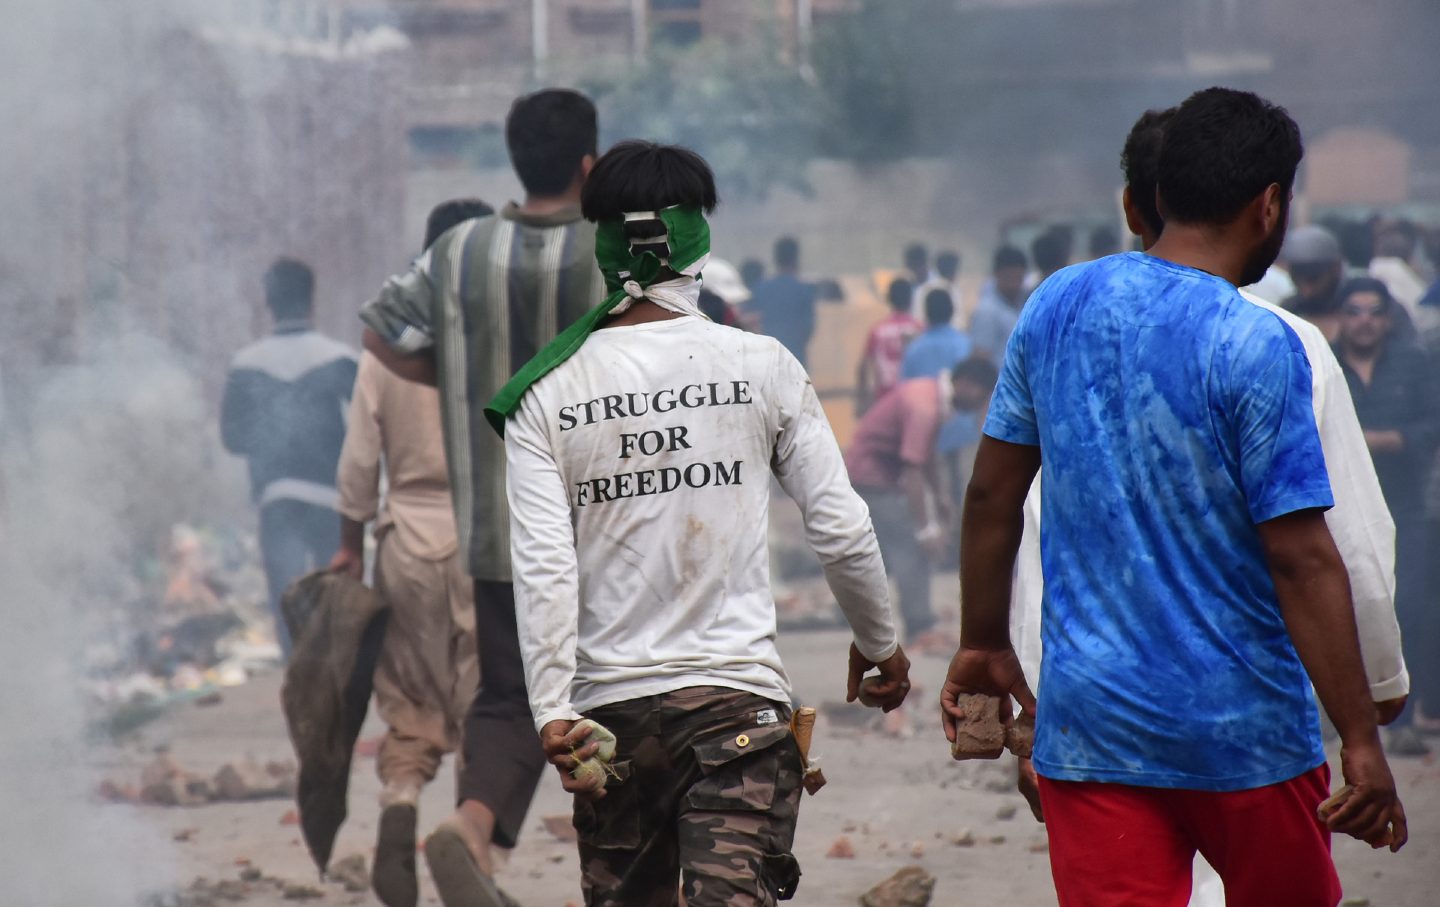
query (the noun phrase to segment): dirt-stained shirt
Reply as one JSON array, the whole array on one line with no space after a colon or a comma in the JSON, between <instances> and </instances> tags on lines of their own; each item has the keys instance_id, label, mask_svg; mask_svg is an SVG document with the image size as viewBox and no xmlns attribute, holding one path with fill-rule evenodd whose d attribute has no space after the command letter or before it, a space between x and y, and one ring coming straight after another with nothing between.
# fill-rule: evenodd
<instances>
[{"instance_id":1,"label":"dirt-stained shirt","mask_svg":"<svg viewBox=\"0 0 1440 907\"><path fill-rule=\"evenodd\" d=\"M866 505L849 485L840 451L809 379L797 359L775 340L691 317L597 330L577 353L533 386L505 431L518 630L536 728L602 705L703 684L740 689L788 704L791 690L775 644L776 616L768 560L768 511L772 475L801 508L807 535L864 656L880 662L897 648L887 582Z\"/></svg>"}]
</instances>

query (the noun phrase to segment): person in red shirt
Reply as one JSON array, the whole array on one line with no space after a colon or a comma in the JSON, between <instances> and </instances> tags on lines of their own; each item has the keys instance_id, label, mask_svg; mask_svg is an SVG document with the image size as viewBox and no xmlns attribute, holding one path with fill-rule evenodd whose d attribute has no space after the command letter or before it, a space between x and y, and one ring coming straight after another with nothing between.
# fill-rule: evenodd
<instances>
[{"instance_id":1,"label":"person in red shirt","mask_svg":"<svg viewBox=\"0 0 1440 907\"><path fill-rule=\"evenodd\" d=\"M924 325L911 314L914 292L913 284L905 278L895 278L888 288L888 302L892 310L889 316L872 327L867 337L857 376L857 414L863 415L871 405L899 383L905 349L913 339L925 330Z\"/></svg>"}]
</instances>

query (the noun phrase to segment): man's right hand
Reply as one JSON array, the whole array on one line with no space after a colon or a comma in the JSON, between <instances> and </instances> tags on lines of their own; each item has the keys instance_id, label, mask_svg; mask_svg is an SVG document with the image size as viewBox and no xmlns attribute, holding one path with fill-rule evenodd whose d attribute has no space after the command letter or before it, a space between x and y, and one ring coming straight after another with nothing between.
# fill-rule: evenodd
<instances>
[{"instance_id":1,"label":"man's right hand","mask_svg":"<svg viewBox=\"0 0 1440 907\"><path fill-rule=\"evenodd\" d=\"M1404 810L1396 791L1395 784L1383 751L1377 737L1358 745L1342 744L1340 757L1343 780L1353 789L1350 794L1325 822L1332 832L1346 834L1366 842L1373 848L1388 846L1392 852L1397 852L1408 841L1408 830Z\"/></svg>"},{"instance_id":2,"label":"man's right hand","mask_svg":"<svg viewBox=\"0 0 1440 907\"><path fill-rule=\"evenodd\" d=\"M605 777L602 773L596 782L587 782L574 778L571 772L580 762L595 755L599 748L599 741L585 742L591 737L587 730L574 728L579 722L564 720L554 720L545 724L540 732L542 747L548 760L559 772L564 790L584 799L599 799L605 795Z\"/></svg>"},{"instance_id":3,"label":"man's right hand","mask_svg":"<svg viewBox=\"0 0 1440 907\"><path fill-rule=\"evenodd\" d=\"M873 662L863 656L852 642L849 653L846 702L854 702L859 696L861 683L866 672L873 667L878 669L880 674L879 681L868 688L867 695L875 700L884 713L899 708L908 694L911 685L907 675L911 664L899 645L890 657L880 662Z\"/></svg>"},{"instance_id":4,"label":"man's right hand","mask_svg":"<svg viewBox=\"0 0 1440 907\"><path fill-rule=\"evenodd\" d=\"M357 580L361 579L363 572L363 552L342 547L337 550L328 567L329 572L343 573Z\"/></svg>"},{"instance_id":5,"label":"man's right hand","mask_svg":"<svg viewBox=\"0 0 1440 907\"><path fill-rule=\"evenodd\" d=\"M973 648L962 645L956 652L949 667L941 693L941 710L942 726L947 740L953 744L956 738L957 722L966 717L958 704L960 694L982 694L1002 698L1001 715L1007 727L1014 721L1009 697L1014 697L1024 711L1035 714L1035 698L1026 681L1018 657L1012 648L996 649Z\"/></svg>"}]
</instances>

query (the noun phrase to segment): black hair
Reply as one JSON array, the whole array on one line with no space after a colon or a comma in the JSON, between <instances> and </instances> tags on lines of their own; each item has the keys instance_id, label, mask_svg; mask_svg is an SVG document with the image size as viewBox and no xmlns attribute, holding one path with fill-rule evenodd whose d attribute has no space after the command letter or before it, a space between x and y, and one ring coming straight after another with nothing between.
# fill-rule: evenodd
<instances>
[{"instance_id":1,"label":"black hair","mask_svg":"<svg viewBox=\"0 0 1440 907\"><path fill-rule=\"evenodd\" d=\"M1103 257L1115 253L1119 247L1118 235L1114 228L1107 225L1101 225L1093 228L1089 234L1088 243L1088 256L1092 259ZM1153 190L1151 194L1153 200Z\"/></svg>"},{"instance_id":2,"label":"black hair","mask_svg":"<svg viewBox=\"0 0 1440 907\"><path fill-rule=\"evenodd\" d=\"M435 206L428 215L424 238L423 249L428 249L442 235L461 223L476 218L487 216L494 213L493 207L478 198L462 198L447 201Z\"/></svg>"},{"instance_id":3,"label":"black hair","mask_svg":"<svg viewBox=\"0 0 1440 907\"><path fill-rule=\"evenodd\" d=\"M913 285L908 279L901 277L895 277L891 282L887 290L887 297L890 308L897 312L908 312L913 308L914 289Z\"/></svg>"},{"instance_id":4,"label":"black hair","mask_svg":"<svg viewBox=\"0 0 1440 907\"><path fill-rule=\"evenodd\" d=\"M507 116L505 134L512 165L524 189L533 195L549 196L563 193L577 176L584 158L597 153L598 141L597 115L593 103L579 92L565 89L546 89L515 99Z\"/></svg>"},{"instance_id":5,"label":"black hair","mask_svg":"<svg viewBox=\"0 0 1440 907\"><path fill-rule=\"evenodd\" d=\"M923 243L911 243L904 248L902 260L906 267L916 274L921 274L927 270L929 262L929 251Z\"/></svg>"},{"instance_id":6,"label":"black hair","mask_svg":"<svg viewBox=\"0 0 1440 907\"><path fill-rule=\"evenodd\" d=\"M1280 186L1282 206L1287 206L1303 151L1299 128L1285 110L1249 92L1216 87L1198 91L1181 104L1164 128L1158 163L1157 182L1161 218L1192 224L1219 225L1231 222L1243 208L1273 184Z\"/></svg>"},{"instance_id":7,"label":"black hair","mask_svg":"<svg viewBox=\"0 0 1440 907\"><path fill-rule=\"evenodd\" d=\"M290 320L308 318L313 311L314 275L310 267L299 260L288 258L279 258L273 262L265 274L263 281L267 305L277 320Z\"/></svg>"},{"instance_id":8,"label":"black hair","mask_svg":"<svg viewBox=\"0 0 1440 907\"><path fill-rule=\"evenodd\" d=\"M927 325L933 327L949 323L954 317L954 306L949 292L943 289L937 288L929 291L925 297L924 306Z\"/></svg>"},{"instance_id":9,"label":"black hair","mask_svg":"<svg viewBox=\"0 0 1440 907\"><path fill-rule=\"evenodd\" d=\"M1358 293L1375 293L1381 301L1381 312L1388 315L1394 307L1394 299L1387 285L1381 280L1367 276L1360 276L1348 279L1340 286L1335 296L1336 300L1342 305L1352 295Z\"/></svg>"},{"instance_id":10,"label":"black hair","mask_svg":"<svg viewBox=\"0 0 1440 907\"><path fill-rule=\"evenodd\" d=\"M1130 191L1131 202L1135 205L1146 225L1156 236L1163 231L1164 223L1156 204L1156 188L1160 154L1165 128L1178 109L1172 107L1162 110L1146 110L1135 122L1126 138L1122 151L1120 162L1126 185Z\"/></svg>"},{"instance_id":11,"label":"black hair","mask_svg":"<svg viewBox=\"0 0 1440 907\"><path fill-rule=\"evenodd\" d=\"M979 354L975 354L957 364L952 371L952 381L967 380L988 390L993 390L998 380L999 373L996 365L990 357Z\"/></svg>"},{"instance_id":12,"label":"black hair","mask_svg":"<svg viewBox=\"0 0 1440 907\"><path fill-rule=\"evenodd\" d=\"M1024 253L1019 249L1010 245L1001 245L994 254L992 266L992 273L1008 267L1018 267L1024 269L1029 265Z\"/></svg>"},{"instance_id":13,"label":"black hair","mask_svg":"<svg viewBox=\"0 0 1440 907\"><path fill-rule=\"evenodd\" d=\"M1054 227L1043 232L1031 242L1031 255L1036 268L1044 274L1050 274L1068 264L1073 240L1066 229Z\"/></svg>"},{"instance_id":14,"label":"black hair","mask_svg":"<svg viewBox=\"0 0 1440 907\"><path fill-rule=\"evenodd\" d=\"M793 236L783 236L774 242L773 257L776 268L780 270L794 270L798 268L799 260L799 243Z\"/></svg>"},{"instance_id":15,"label":"black hair","mask_svg":"<svg viewBox=\"0 0 1440 907\"><path fill-rule=\"evenodd\" d=\"M590 221L618 219L626 213L660 210L677 205L695 205L708 214L718 203L713 173L707 162L698 153L683 147L636 140L617 143L597 160L582 190L581 203L583 216Z\"/></svg>"},{"instance_id":16,"label":"black hair","mask_svg":"<svg viewBox=\"0 0 1440 907\"><path fill-rule=\"evenodd\" d=\"M749 258L741 262L739 269L742 281L747 287L752 289L764 278L765 266L759 259Z\"/></svg>"},{"instance_id":17,"label":"black hair","mask_svg":"<svg viewBox=\"0 0 1440 907\"><path fill-rule=\"evenodd\" d=\"M961 257L958 252L951 250L939 252L935 258L935 268L939 274L947 279L953 279L959 272L961 264Z\"/></svg>"}]
</instances>

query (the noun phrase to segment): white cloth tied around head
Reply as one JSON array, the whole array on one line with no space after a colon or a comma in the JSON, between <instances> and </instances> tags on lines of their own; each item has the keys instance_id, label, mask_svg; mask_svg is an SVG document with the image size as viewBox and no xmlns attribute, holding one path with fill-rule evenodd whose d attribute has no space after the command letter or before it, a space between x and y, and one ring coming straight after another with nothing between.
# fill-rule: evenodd
<instances>
[{"instance_id":1,"label":"white cloth tied around head","mask_svg":"<svg viewBox=\"0 0 1440 907\"><path fill-rule=\"evenodd\" d=\"M710 258L708 253L682 271L679 278L653 284L646 289L634 280L627 280L622 285L628 298L618 303L611 311L611 315L618 315L628 310L636 300L647 300L669 311L710 320L699 308L700 281L696 279Z\"/></svg>"}]
</instances>

